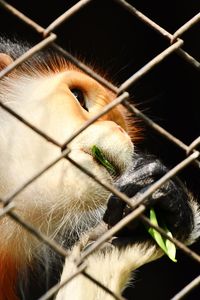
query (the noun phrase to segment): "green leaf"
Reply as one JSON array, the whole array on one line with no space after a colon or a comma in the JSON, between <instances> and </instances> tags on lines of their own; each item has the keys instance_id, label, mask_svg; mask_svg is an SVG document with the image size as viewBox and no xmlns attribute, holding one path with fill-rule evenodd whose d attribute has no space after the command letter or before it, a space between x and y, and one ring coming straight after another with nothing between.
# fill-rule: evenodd
<instances>
[{"instance_id":1,"label":"green leaf","mask_svg":"<svg viewBox=\"0 0 200 300\"><path fill-rule=\"evenodd\" d=\"M165 253L173 262L177 262L176 257L175 259L176 253L176 249L175 245L171 241L164 237L157 231L153 228L149 227L148 231L150 234L154 239L159 246ZM158 226L159 225L158 223L156 214L154 209L152 207L150 210L150 220L153 224ZM172 234L164 224L163 228L165 231L168 236L173 237Z\"/></svg>"},{"instance_id":2,"label":"green leaf","mask_svg":"<svg viewBox=\"0 0 200 300\"><path fill-rule=\"evenodd\" d=\"M176 246L168 239L166 239L165 246L166 244L167 253L169 254L167 254L172 261L177 262L176 257L175 259L176 255ZM173 237L171 232L170 232L166 226L165 227L164 229L168 236Z\"/></svg>"},{"instance_id":3,"label":"green leaf","mask_svg":"<svg viewBox=\"0 0 200 300\"><path fill-rule=\"evenodd\" d=\"M114 167L106 158L100 149L95 145L92 148L92 153L93 157L107 169L107 171L114 175L116 174L116 171Z\"/></svg>"},{"instance_id":4,"label":"green leaf","mask_svg":"<svg viewBox=\"0 0 200 300\"><path fill-rule=\"evenodd\" d=\"M151 226L148 230L148 231L160 247L166 254L167 249L166 248L165 242L161 234L153 228ZM155 211L152 207L150 210L150 220L153 224L158 226L158 223Z\"/></svg>"}]
</instances>

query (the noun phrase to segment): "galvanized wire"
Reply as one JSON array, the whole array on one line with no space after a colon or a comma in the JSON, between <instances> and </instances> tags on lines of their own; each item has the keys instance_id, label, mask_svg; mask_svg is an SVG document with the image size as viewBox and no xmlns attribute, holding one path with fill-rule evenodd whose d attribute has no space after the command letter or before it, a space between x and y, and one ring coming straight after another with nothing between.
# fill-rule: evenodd
<instances>
[{"instance_id":1,"label":"galvanized wire","mask_svg":"<svg viewBox=\"0 0 200 300\"><path fill-rule=\"evenodd\" d=\"M52 34L34 46L26 52L23 54L13 62L4 68L0 73L0 78L1 80L4 76L9 74L9 73L20 65L38 52L46 47L50 44L57 38L55 34Z\"/></svg>"},{"instance_id":2,"label":"galvanized wire","mask_svg":"<svg viewBox=\"0 0 200 300\"><path fill-rule=\"evenodd\" d=\"M172 43L184 33L193 27L196 23L200 22L200 13L197 14L191 19L177 30L173 35L173 39L172 37L171 42Z\"/></svg>"},{"instance_id":3,"label":"galvanized wire","mask_svg":"<svg viewBox=\"0 0 200 300\"><path fill-rule=\"evenodd\" d=\"M187 166L199 156L199 152L195 152L188 157L177 165L153 184L143 193L138 197L137 193L133 198L128 199L128 200L121 197L129 206L133 210L130 214L125 217L103 235L94 243L89 248L85 250L81 259L81 261L85 259L105 242L111 238L113 236L120 230L144 212L146 208L144 205L144 201L150 196L159 188L170 179L174 177L179 172L185 168ZM186 254L193 258L198 262L200 262L200 260L199 256L195 254L191 256L191 250L189 250ZM181 243L183 247L187 247L186 246ZM174 242L176 243L175 239ZM173 237L172 240L173 242Z\"/></svg>"},{"instance_id":4,"label":"galvanized wire","mask_svg":"<svg viewBox=\"0 0 200 300\"><path fill-rule=\"evenodd\" d=\"M180 300L184 298L195 288L199 286L200 286L200 275L198 276L192 281L187 285L178 293L172 298L170 299L173 300Z\"/></svg>"},{"instance_id":5,"label":"galvanized wire","mask_svg":"<svg viewBox=\"0 0 200 300\"><path fill-rule=\"evenodd\" d=\"M118 89L110 82L96 73L90 68L86 65L78 60L74 56L57 44L52 42L51 46L63 56L87 74L95 79L104 86L111 90L112 91L117 94L118 93ZM38 33L43 37L45 34L45 28L39 25L14 7L6 2L2 0L0 0L0 6L18 18L25 24L30 27ZM7 74L4 69L4 76L7 75ZM9 73L9 68L8 71Z\"/></svg>"},{"instance_id":6,"label":"galvanized wire","mask_svg":"<svg viewBox=\"0 0 200 300\"><path fill-rule=\"evenodd\" d=\"M49 35L52 32L64 22L69 19L75 14L81 10L84 7L89 4L92 0L81 0L78 2L64 13L61 15L56 19L47 27L43 33L44 38L45 37Z\"/></svg>"},{"instance_id":7,"label":"galvanized wire","mask_svg":"<svg viewBox=\"0 0 200 300\"><path fill-rule=\"evenodd\" d=\"M170 42L173 41L173 35L163 28L156 23L145 15L130 4L128 3L124 0L113 0L116 2L121 5L121 6L147 25L148 26L160 34L164 37L168 39ZM176 51L180 56L194 67L200 70L200 62L198 61L188 53L182 49L178 48ZM194 24L190 24L190 26L186 29L188 29Z\"/></svg>"},{"instance_id":8,"label":"galvanized wire","mask_svg":"<svg viewBox=\"0 0 200 300\"><path fill-rule=\"evenodd\" d=\"M160 63L167 57L172 53L178 49L183 45L183 41L181 40L179 40L170 46L162 52L159 54L143 67L138 71L135 73L120 86L119 91L120 92L127 90L130 86L134 84L134 83L145 75L155 67L156 67L156 65Z\"/></svg>"}]
</instances>

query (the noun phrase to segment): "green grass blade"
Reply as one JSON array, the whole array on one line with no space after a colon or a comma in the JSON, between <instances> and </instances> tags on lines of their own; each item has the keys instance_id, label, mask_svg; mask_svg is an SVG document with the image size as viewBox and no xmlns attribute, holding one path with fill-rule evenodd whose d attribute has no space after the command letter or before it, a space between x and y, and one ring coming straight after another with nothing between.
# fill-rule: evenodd
<instances>
[{"instance_id":1,"label":"green grass blade","mask_svg":"<svg viewBox=\"0 0 200 300\"><path fill-rule=\"evenodd\" d=\"M112 164L109 162L103 154L101 150L95 145L92 148L92 156L107 169L107 171L114 175L115 173L116 175L116 171Z\"/></svg>"}]
</instances>

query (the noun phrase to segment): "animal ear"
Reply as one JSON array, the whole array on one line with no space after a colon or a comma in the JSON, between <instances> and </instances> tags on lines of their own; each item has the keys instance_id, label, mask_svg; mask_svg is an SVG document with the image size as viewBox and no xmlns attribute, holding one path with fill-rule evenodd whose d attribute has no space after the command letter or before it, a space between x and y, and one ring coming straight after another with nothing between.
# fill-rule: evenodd
<instances>
[{"instance_id":1,"label":"animal ear","mask_svg":"<svg viewBox=\"0 0 200 300\"><path fill-rule=\"evenodd\" d=\"M13 62L13 60L9 55L4 53L0 53L0 71L6 67Z\"/></svg>"}]
</instances>

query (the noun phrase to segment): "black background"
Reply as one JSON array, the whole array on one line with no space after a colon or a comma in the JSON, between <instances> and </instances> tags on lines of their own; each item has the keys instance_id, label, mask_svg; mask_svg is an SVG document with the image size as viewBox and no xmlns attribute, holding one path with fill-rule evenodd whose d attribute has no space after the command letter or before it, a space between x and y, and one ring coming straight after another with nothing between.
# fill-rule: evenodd
<instances>
[{"instance_id":1,"label":"black background","mask_svg":"<svg viewBox=\"0 0 200 300\"><path fill-rule=\"evenodd\" d=\"M169 45L169 41L140 21L111 0L94 0L74 16L61 25L55 32L58 36L58 43L77 57L94 66L114 82L119 85L140 68ZM155 121L188 145L199 136L200 130L199 110L200 106L200 72L177 55L173 54L156 67L129 89L131 100L134 104ZM142 268L140 272L136 272L135 287L127 290L128 299L169 299L177 292L199 274L199 265L185 255L178 253L178 263L174 264L166 258ZM200 2L195 0L154 1L144 0L128 1L138 9L171 33L175 32L178 28L200 11ZM53 20L78 1L55 0L51 1L16 1L8 1L25 14L44 27L48 26ZM144 131L145 139L136 146L142 150L154 153L170 167L185 157L184 152L149 129L141 122ZM0 6L0 18L1 34L9 37L13 36L35 43L41 40L41 36L5 11ZM183 35L184 43L183 49L200 61L200 23L194 26ZM199 170L195 167L191 167L181 174L191 190L199 195ZM199 299L200 292L197 288L186 299L194 300ZM192 248L199 253L199 245L195 244Z\"/></svg>"}]
</instances>

